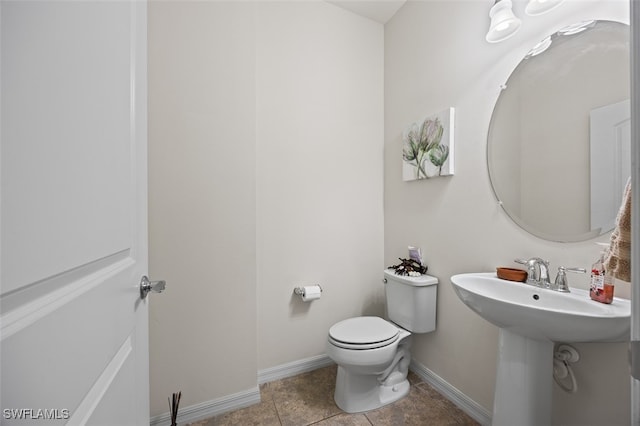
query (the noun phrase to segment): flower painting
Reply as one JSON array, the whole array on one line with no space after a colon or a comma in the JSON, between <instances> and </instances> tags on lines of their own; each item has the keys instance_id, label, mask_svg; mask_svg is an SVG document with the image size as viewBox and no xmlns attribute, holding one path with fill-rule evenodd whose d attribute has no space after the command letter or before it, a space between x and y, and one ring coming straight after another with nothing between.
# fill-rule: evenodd
<instances>
[{"instance_id":1,"label":"flower painting","mask_svg":"<svg viewBox=\"0 0 640 426\"><path fill-rule=\"evenodd\" d=\"M454 108L448 108L437 114L428 117L421 123L413 123L407 127L403 133L403 181L426 179L433 177L453 175L454 169L453 155L454 143Z\"/></svg>"}]
</instances>

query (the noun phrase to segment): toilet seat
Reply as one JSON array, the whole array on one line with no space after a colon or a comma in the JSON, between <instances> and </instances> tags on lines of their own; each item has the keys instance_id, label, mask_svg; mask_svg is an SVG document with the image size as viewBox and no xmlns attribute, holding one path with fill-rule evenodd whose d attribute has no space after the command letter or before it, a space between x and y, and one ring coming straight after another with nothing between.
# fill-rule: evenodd
<instances>
[{"instance_id":1,"label":"toilet seat","mask_svg":"<svg viewBox=\"0 0 640 426\"><path fill-rule=\"evenodd\" d=\"M400 333L399 328L379 317L357 317L341 321L332 326L329 331L329 341L334 345L345 349L362 350L381 348L389 345L398 340Z\"/></svg>"}]
</instances>

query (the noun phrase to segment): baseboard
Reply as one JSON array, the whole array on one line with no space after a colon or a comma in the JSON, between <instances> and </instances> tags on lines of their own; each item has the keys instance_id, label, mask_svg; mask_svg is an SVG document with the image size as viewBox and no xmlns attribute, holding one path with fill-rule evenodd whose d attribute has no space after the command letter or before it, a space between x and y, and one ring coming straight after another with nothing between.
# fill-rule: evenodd
<instances>
[{"instance_id":1,"label":"baseboard","mask_svg":"<svg viewBox=\"0 0 640 426\"><path fill-rule=\"evenodd\" d=\"M312 357L299 360L258 371L258 384L261 384L297 375L306 372L311 371L334 364L334 362L327 355L319 355Z\"/></svg>"},{"instance_id":2,"label":"baseboard","mask_svg":"<svg viewBox=\"0 0 640 426\"><path fill-rule=\"evenodd\" d=\"M260 403L260 394L259 387L257 386L251 389L213 400L190 406L179 409L177 421L178 425L183 425L208 418L228 412ZM150 426L167 425L171 423L170 413L167 413L151 418L150 422Z\"/></svg>"},{"instance_id":3,"label":"baseboard","mask_svg":"<svg viewBox=\"0 0 640 426\"><path fill-rule=\"evenodd\" d=\"M440 393L475 420L482 425L491 425L491 412L490 412L433 372L423 365L412 359L409 369L422 378L426 382L432 386Z\"/></svg>"}]
</instances>

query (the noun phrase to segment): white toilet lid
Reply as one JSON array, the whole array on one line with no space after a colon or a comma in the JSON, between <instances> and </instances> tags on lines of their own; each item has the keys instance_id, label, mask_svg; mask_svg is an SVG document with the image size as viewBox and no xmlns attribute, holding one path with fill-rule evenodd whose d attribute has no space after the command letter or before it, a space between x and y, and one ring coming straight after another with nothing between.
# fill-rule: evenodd
<instances>
[{"instance_id":1,"label":"white toilet lid","mask_svg":"<svg viewBox=\"0 0 640 426\"><path fill-rule=\"evenodd\" d=\"M379 317L357 317L341 321L332 326L329 331L329 337L332 343L345 348L354 349L371 349L385 346L394 342L399 337L399 328Z\"/></svg>"}]
</instances>

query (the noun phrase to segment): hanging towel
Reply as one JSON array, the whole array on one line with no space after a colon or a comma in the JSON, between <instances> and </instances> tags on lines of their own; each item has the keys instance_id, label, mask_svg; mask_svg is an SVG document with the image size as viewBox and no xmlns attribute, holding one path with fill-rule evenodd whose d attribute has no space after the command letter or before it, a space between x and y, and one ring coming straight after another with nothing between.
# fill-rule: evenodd
<instances>
[{"instance_id":1,"label":"hanging towel","mask_svg":"<svg viewBox=\"0 0 640 426\"><path fill-rule=\"evenodd\" d=\"M631 282L631 183L631 179L629 179L624 190L623 200L616 221L616 227L611 236L610 241L610 247L604 262L604 267L607 274L611 274L616 278L627 282Z\"/></svg>"}]
</instances>

